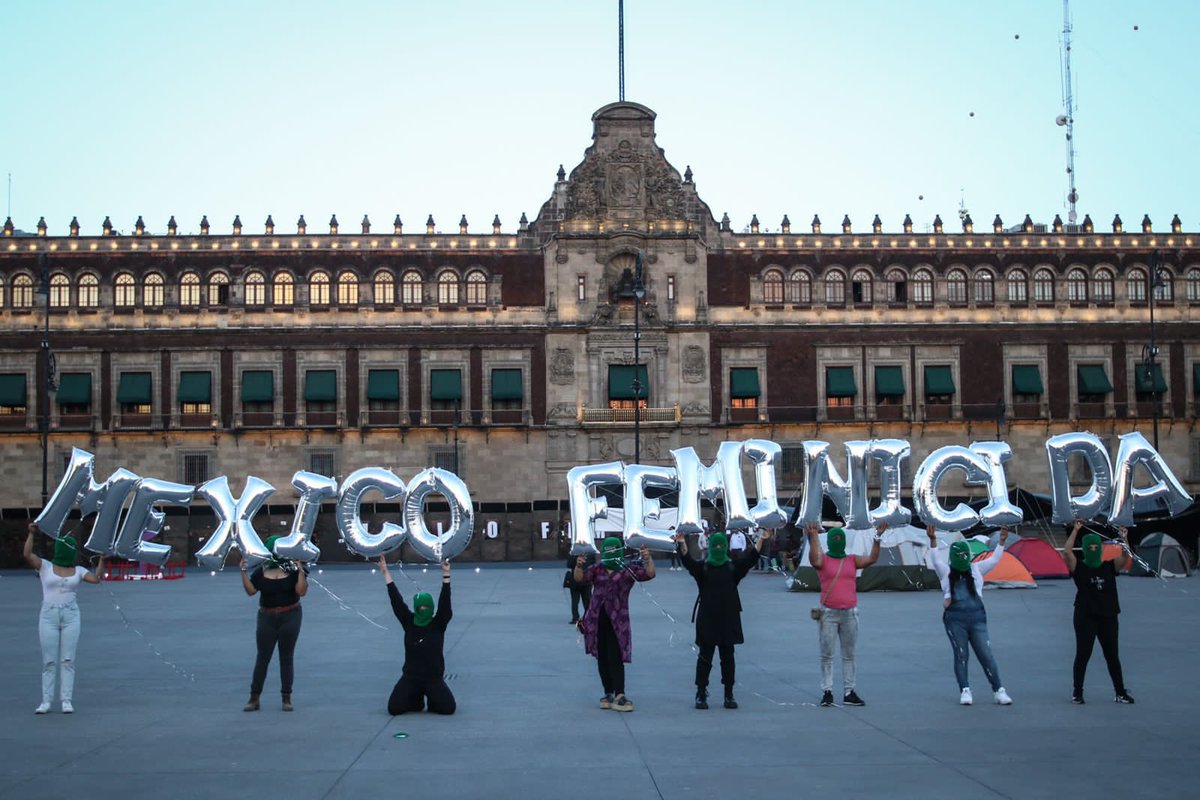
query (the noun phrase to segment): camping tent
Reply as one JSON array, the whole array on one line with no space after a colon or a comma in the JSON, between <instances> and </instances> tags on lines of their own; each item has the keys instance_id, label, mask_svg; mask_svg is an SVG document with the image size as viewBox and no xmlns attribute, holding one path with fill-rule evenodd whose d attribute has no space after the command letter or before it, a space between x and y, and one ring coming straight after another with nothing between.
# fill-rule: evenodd
<instances>
[{"instance_id":1,"label":"camping tent","mask_svg":"<svg viewBox=\"0 0 1200 800\"><path fill-rule=\"evenodd\" d=\"M909 525L888 529L882 540L879 559L871 566L858 571L856 585L857 591L914 591L936 589L940 586L937 576L928 564L928 539L924 530ZM798 567L789 580L788 587L791 591L820 591L819 580L816 571L809 566L806 551L802 548ZM874 530L847 529L847 554L862 555L870 552ZM823 532L819 538L824 549L825 536Z\"/></svg>"},{"instance_id":2,"label":"camping tent","mask_svg":"<svg viewBox=\"0 0 1200 800\"><path fill-rule=\"evenodd\" d=\"M984 576L985 586L992 586L1000 588L1036 588L1037 584L1030 572L1014 555L1007 551L1002 554L999 562ZM975 562L984 560L991 556L991 551L984 551L974 557ZM974 540L968 539L968 543L974 545Z\"/></svg>"},{"instance_id":3,"label":"camping tent","mask_svg":"<svg viewBox=\"0 0 1200 800\"><path fill-rule=\"evenodd\" d=\"M1148 571L1136 559L1130 571L1131 575L1147 576L1157 574L1163 577L1187 577L1191 573L1186 552L1176 539L1165 533L1152 533L1143 538L1136 550L1138 557L1154 572Z\"/></svg>"},{"instance_id":4,"label":"camping tent","mask_svg":"<svg viewBox=\"0 0 1200 800\"><path fill-rule=\"evenodd\" d=\"M1063 559L1056 549L1044 540L1036 538L1023 538L1006 548L1006 551L1016 557L1026 568L1035 579L1054 578L1069 578L1069 572Z\"/></svg>"}]
</instances>

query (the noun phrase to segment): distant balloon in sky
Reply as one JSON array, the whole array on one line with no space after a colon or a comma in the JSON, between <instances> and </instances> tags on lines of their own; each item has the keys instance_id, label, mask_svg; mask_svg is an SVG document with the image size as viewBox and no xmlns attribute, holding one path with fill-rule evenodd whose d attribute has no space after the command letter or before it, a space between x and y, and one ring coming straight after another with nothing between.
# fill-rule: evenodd
<instances>
[{"instance_id":1,"label":"distant balloon in sky","mask_svg":"<svg viewBox=\"0 0 1200 800\"><path fill-rule=\"evenodd\" d=\"M1138 31L1139 30L1139 26L1138 25L1134 25L1133 28L1134 31Z\"/></svg>"},{"instance_id":2,"label":"distant balloon in sky","mask_svg":"<svg viewBox=\"0 0 1200 800\"><path fill-rule=\"evenodd\" d=\"M971 111L973 112L969 112L969 116L972 117L976 116L975 115L975 112Z\"/></svg>"},{"instance_id":3,"label":"distant balloon in sky","mask_svg":"<svg viewBox=\"0 0 1200 800\"><path fill-rule=\"evenodd\" d=\"M1015 40L1019 40L1020 37L1019 34L1017 34L1013 36Z\"/></svg>"},{"instance_id":4,"label":"distant balloon in sky","mask_svg":"<svg viewBox=\"0 0 1200 800\"><path fill-rule=\"evenodd\" d=\"M923 201L924 197L923 195L919 195L917 199Z\"/></svg>"}]
</instances>

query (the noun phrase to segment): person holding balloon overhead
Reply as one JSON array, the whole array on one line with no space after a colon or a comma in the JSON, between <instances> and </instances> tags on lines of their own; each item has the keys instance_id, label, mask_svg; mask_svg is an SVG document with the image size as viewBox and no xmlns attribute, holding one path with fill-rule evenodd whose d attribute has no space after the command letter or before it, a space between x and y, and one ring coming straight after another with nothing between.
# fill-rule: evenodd
<instances>
[{"instance_id":1,"label":"person holding balloon overhead","mask_svg":"<svg viewBox=\"0 0 1200 800\"><path fill-rule=\"evenodd\" d=\"M275 546L280 536L270 536L264 543L272 557L249 574L245 560L241 562L241 577L244 590L248 596L260 595L256 632L257 655L252 677L250 697L243 710L247 712L258 711L270 660L277 646L279 650L279 666L283 711L293 711L292 696L294 672L294 653L301 627L302 615L300 600L307 592L308 585L306 572L302 564L279 559L275 553Z\"/></svg>"},{"instance_id":2,"label":"person holding balloon overhead","mask_svg":"<svg viewBox=\"0 0 1200 800\"><path fill-rule=\"evenodd\" d=\"M599 708L627 712L633 711L633 703L625 694L625 664L631 661L631 628L629 614L629 594L634 583L653 579L657 572L648 548L640 548L642 564L626 564L624 557L624 544L618 537L607 537L601 542L599 563L585 566L585 556L578 555L574 569L575 584L593 587L591 601L580 624L585 642L585 651L595 657L604 693Z\"/></svg>"},{"instance_id":3,"label":"person holding balloon overhead","mask_svg":"<svg viewBox=\"0 0 1200 800\"><path fill-rule=\"evenodd\" d=\"M377 563L384 578L393 612L404 630L405 658L400 679L395 684L387 703L388 713L394 716L428 709L432 714L453 715L456 710L456 699L445 681L444 641L447 627L452 618L450 571L450 561L441 561L442 579L440 592L436 605L431 594L421 591L414 596L411 611L395 585L388 569L385 556L380 556Z\"/></svg>"},{"instance_id":4,"label":"person holding balloon overhead","mask_svg":"<svg viewBox=\"0 0 1200 800\"><path fill-rule=\"evenodd\" d=\"M1082 537L1082 563L1074 554L1076 539L1084 523L1076 519L1063 550L1063 557L1077 589L1073 615L1076 649L1073 667L1073 684L1072 703L1084 704L1083 686L1086 670L1096 639L1100 642L1114 690L1114 702L1121 704L1134 704L1134 700L1125 687L1118 645L1118 616L1120 611L1116 580L1117 573L1129 567L1131 561L1127 527L1118 528L1124 551L1117 560L1103 560L1103 542L1098 534L1088 533Z\"/></svg>"},{"instance_id":5,"label":"person holding balloon overhead","mask_svg":"<svg viewBox=\"0 0 1200 800\"><path fill-rule=\"evenodd\" d=\"M699 593L694 616L696 628L696 644L699 649L695 675L696 694L695 709L707 709L708 686L714 652L719 650L721 663L721 678L724 689L724 707L731 710L738 707L733 691L735 680L735 664L734 645L744 643L738 585L758 560L758 548L764 546L775 533L765 529L756 543L749 545L737 561L730 559L727 534L717 531L708 537L707 557L703 562L687 557L686 538L678 532L675 537L685 567L697 583Z\"/></svg>"}]
</instances>

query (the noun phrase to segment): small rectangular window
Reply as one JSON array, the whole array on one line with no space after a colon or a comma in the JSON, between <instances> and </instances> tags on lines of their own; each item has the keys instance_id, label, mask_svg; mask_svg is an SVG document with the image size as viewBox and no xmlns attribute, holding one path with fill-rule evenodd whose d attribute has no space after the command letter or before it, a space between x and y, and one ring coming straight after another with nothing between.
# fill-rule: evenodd
<instances>
[{"instance_id":1,"label":"small rectangular window","mask_svg":"<svg viewBox=\"0 0 1200 800\"><path fill-rule=\"evenodd\" d=\"M209 454L197 453L184 453L182 457L182 483L195 486L203 483L209 480Z\"/></svg>"},{"instance_id":2,"label":"small rectangular window","mask_svg":"<svg viewBox=\"0 0 1200 800\"><path fill-rule=\"evenodd\" d=\"M670 304L676 301L676 277L673 275L667 275L667 300Z\"/></svg>"},{"instance_id":3,"label":"small rectangular window","mask_svg":"<svg viewBox=\"0 0 1200 800\"><path fill-rule=\"evenodd\" d=\"M449 471L461 477L463 476L463 466L457 447L434 446L429 449L429 461L432 466Z\"/></svg>"},{"instance_id":4,"label":"small rectangular window","mask_svg":"<svg viewBox=\"0 0 1200 800\"><path fill-rule=\"evenodd\" d=\"M586 301L587 292L586 289L586 276L580 274L577 278L577 301L582 302Z\"/></svg>"},{"instance_id":5,"label":"small rectangular window","mask_svg":"<svg viewBox=\"0 0 1200 800\"><path fill-rule=\"evenodd\" d=\"M312 473L329 477L337 477L336 466L336 453L329 451L310 451L308 454L308 470Z\"/></svg>"}]
</instances>

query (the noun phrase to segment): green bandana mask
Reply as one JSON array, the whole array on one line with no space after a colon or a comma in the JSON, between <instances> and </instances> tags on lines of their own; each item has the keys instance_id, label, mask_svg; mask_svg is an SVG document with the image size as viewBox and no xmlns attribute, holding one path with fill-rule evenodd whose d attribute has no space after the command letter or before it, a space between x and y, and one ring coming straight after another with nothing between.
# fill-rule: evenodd
<instances>
[{"instance_id":1,"label":"green bandana mask","mask_svg":"<svg viewBox=\"0 0 1200 800\"><path fill-rule=\"evenodd\" d=\"M829 556L840 559L846 557L846 535L844 529L836 527L830 530L827 535L827 548Z\"/></svg>"},{"instance_id":2,"label":"green bandana mask","mask_svg":"<svg viewBox=\"0 0 1200 800\"><path fill-rule=\"evenodd\" d=\"M424 627L429 625L434 615L434 602L431 594L424 592L420 592L414 595L413 603L414 609L414 624L421 627Z\"/></svg>"},{"instance_id":3,"label":"green bandana mask","mask_svg":"<svg viewBox=\"0 0 1200 800\"><path fill-rule=\"evenodd\" d=\"M624 547L622 541L616 537L606 537L601 544L601 563L607 570L614 571L623 568L624 564Z\"/></svg>"},{"instance_id":4,"label":"green bandana mask","mask_svg":"<svg viewBox=\"0 0 1200 800\"><path fill-rule=\"evenodd\" d=\"M708 541L708 550L707 563L712 566L717 567L723 566L729 561L728 550L728 538L726 534L721 532L710 534Z\"/></svg>"},{"instance_id":5,"label":"green bandana mask","mask_svg":"<svg viewBox=\"0 0 1200 800\"><path fill-rule=\"evenodd\" d=\"M54 549L54 554L52 560L53 564L60 567L72 567L76 565L77 544L75 539L69 535L55 540Z\"/></svg>"},{"instance_id":6,"label":"green bandana mask","mask_svg":"<svg viewBox=\"0 0 1200 800\"><path fill-rule=\"evenodd\" d=\"M1102 540L1100 536L1093 533L1089 533L1082 538L1083 560L1088 567L1095 569L1101 566L1103 559L1103 551Z\"/></svg>"},{"instance_id":7,"label":"green bandana mask","mask_svg":"<svg viewBox=\"0 0 1200 800\"><path fill-rule=\"evenodd\" d=\"M269 537L264 543L267 550L271 553L271 557L266 564L266 568L272 568L281 569L285 568L285 562L278 559L275 553L275 547L277 540L280 538L277 534Z\"/></svg>"},{"instance_id":8,"label":"green bandana mask","mask_svg":"<svg viewBox=\"0 0 1200 800\"><path fill-rule=\"evenodd\" d=\"M970 572L972 559L969 545L964 541L959 541L953 543L950 547L949 559L951 568L959 572Z\"/></svg>"}]
</instances>

